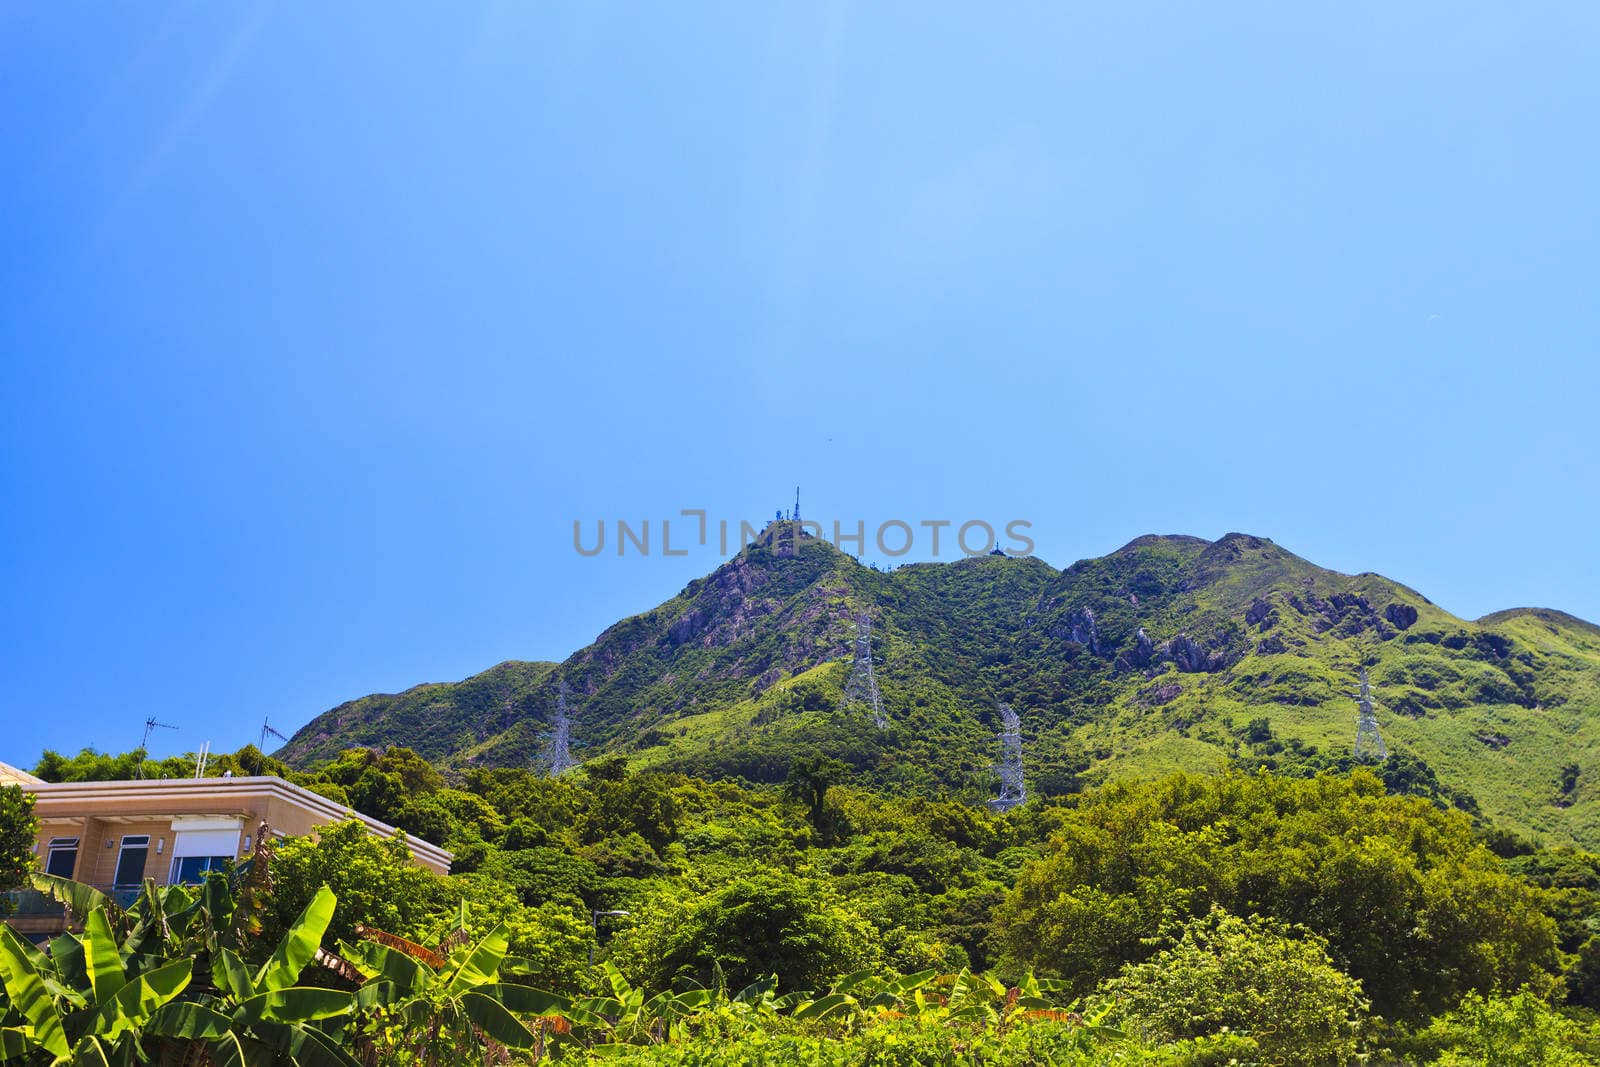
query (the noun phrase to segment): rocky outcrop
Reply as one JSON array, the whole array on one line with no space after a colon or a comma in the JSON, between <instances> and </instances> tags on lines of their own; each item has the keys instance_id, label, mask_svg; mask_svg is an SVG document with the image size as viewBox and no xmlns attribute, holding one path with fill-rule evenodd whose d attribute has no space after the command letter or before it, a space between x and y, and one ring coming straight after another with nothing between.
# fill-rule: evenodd
<instances>
[{"instance_id":1,"label":"rocky outcrop","mask_svg":"<svg viewBox=\"0 0 1600 1067\"><path fill-rule=\"evenodd\" d=\"M1098 655L1101 651L1095 616L1092 609L1085 607L1073 613L1070 618L1070 633L1069 640L1086 646L1094 653Z\"/></svg>"},{"instance_id":2,"label":"rocky outcrop","mask_svg":"<svg viewBox=\"0 0 1600 1067\"><path fill-rule=\"evenodd\" d=\"M1228 665L1229 657L1226 649L1211 650L1185 633L1180 633L1162 647L1162 654L1183 673L1199 673L1220 671Z\"/></svg>"},{"instance_id":3,"label":"rocky outcrop","mask_svg":"<svg viewBox=\"0 0 1600 1067\"><path fill-rule=\"evenodd\" d=\"M1418 621L1419 614L1415 606L1396 601L1386 606L1384 613L1384 617L1399 630L1403 631L1408 629Z\"/></svg>"},{"instance_id":4,"label":"rocky outcrop","mask_svg":"<svg viewBox=\"0 0 1600 1067\"><path fill-rule=\"evenodd\" d=\"M1278 616L1271 603L1263 598L1256 597L1247 610L1245 618L1247 625L1254 626L1261 632L1268 630L1277 622Z\"/></svg>"},{"instance_id":5,"label":"rocky outcrop","mask_svg":"<svg viewBox=\"0 0 1600 1067\"><path fill-rule=\"evenodd\" d=\"M1123 670L1145 669L1156 659L1156 650L1153 642L1142 627L1137 630L1134 643L1131 647L1123 650L1117 658L1117 666Z\"/></svg>"},{"instance_id":6,"label":"rocky outcrop","mask_svg":"<svg viewBox=\"0 0 1600 1067\"><path fill-rule=\"evenodd\" d=\"M1167 704L1182 694L1183 690L1182 685L1176 682L1162 682L1139 690L1135 697L1139 704L1146 707L1155 707Z\"/></svg>"}]
</instances>

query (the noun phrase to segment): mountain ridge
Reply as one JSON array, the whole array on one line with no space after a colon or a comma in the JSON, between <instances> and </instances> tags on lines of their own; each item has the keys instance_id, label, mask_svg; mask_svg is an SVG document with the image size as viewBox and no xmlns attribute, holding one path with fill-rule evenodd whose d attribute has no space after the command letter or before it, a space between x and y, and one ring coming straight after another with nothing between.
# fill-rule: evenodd
<instances>
[{"instance_id":1,"label":"mountain ridge","mask_svg":"<svg viewBox=\"0 0 1600 1067\"><path fill-rule=\"evenodd\" d=\"M786 523L774 523L771 539L747 547L664 602L617 622L559 664L510 660L464 680L360 698L324 712L295 735L279 754L302 766L352 745L406 744L447 768L536 763L547 739L559 680L567 683L573 742L580 756L622 751L640 764L772 781L798 751L833 754L884 786L982 799L990 785L996 701L1006 700L1022 712L1032 783L1043 791L1177 768L1204 770L1347 753L1354 732L1353 680L1359 661L1370 661L1390 744L1512 829L1578 842L1600 841L1600 789L1591 790L1580 765L1600 755L1600 627L1553 609L1508 609L1471 621L1452 615L1416 591L1374 572L1348 575L1318 566L1263 537L1233 531L1213 541L1188 535L1141 535L1109 554L1055 568L1036 557L982 556L878 570L813 537L793 543ZM843 696L861 616L871 618L874 662L891 725L878 731ZM1276 740L1251 741L1244 725L1260 719Z\"/></svg>"}]
</instances>

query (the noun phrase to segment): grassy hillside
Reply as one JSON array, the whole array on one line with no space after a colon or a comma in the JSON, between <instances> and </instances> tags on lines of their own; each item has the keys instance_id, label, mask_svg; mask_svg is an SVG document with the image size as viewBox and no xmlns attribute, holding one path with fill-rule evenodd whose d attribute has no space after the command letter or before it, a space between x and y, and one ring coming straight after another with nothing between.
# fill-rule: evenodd
<instances>
[{"instance_id":1,"label":"grassy hillside","mask_svg":"<svg viewBox=\"0 0 1600 1067\"><path fill-rule=\"evenodd\" d=\"M342 704L299 731L280 755L297 764L326 757L345 745L405 743L445 766L519 766L537 761L552 718L559 678L567 681L575 753L627 752L643 764L759 780L781 779L795 754L819 752L847 761L863 780L896 789L951 792L976 802L992 792L996 700L1007 700L1022 714L1030 789L1058 793L1114 778L1247 764L1309 770L1347 759L1355 730L1354 679L1361 662L1369 663L1386 742L1460 803L1505 826L1549 840L1600 843L1600 628L1555 611L1517 608L1472 622L1451 616L1414 591L1376 574L1344 575L1318 567L1264 539L1233 533L1214 542L1183 536L1144 536L1106 556L1056 570L1039 560L990 556L877 571L815 539L795 549L780 523L776 542L752 546L656 609L619 622L562 664L504 664L464 682ZM859 616L872 618L874 659L891 726L877 731L864 707L843 701Z\"/></svg>"}]
</instances>

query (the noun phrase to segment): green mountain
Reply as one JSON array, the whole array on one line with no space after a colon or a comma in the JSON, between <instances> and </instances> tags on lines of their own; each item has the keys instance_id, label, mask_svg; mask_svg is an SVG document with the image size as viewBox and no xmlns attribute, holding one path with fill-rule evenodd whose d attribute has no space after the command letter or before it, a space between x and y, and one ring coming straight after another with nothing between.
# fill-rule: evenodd
<instances>
[{"instance_id":1,"label":"green mountain","mask_svg":"<svg viewBox=\"0 0 1600 1067\"><path fill-rule=\"evenodd\" d=\"M781 779L795 755L821 753L845 760L865 780L896 789L952 792L977 800L994 793L998 700L1020 712L1029 789L1057 794L1116 777L1261 765L1303 772L1348 761L1355 731L1357 670L1368 663L1393 776L1481 814L1498 825L1547 840L1600 844L1600 628L1547 609L1513 609L1470 622L1450 615L1413 590L1375 574L1345 575L1318 567L1262 538L1232 533L1214 542L1187 536L1144 536L1106 556L1058 570L1037 559L989 556L876 571L820 540L803 539L797 551L785 523L773 525L774 540L753 545L655 609L617 623L563 663L506 663L454 685L430 685L346 703L312 720L278 755L301 766L355 745L406 744L445 767L529 765L547 748L564 679L575 755L626 752L637 764L768 781ZM871 648L889 726L879 730L864 704L845 697L861 617L871 619Z\"/></svg>"}]
</instances>

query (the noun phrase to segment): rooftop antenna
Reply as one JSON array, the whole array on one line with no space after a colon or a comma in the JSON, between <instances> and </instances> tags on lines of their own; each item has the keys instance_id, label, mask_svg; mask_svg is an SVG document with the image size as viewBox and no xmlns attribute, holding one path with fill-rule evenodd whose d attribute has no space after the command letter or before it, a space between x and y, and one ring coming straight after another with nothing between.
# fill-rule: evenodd
<instances>
[{"instance_id":1,"label":"rooftop antenna","mask_svg":"<svg viewBox=\"0 0 1600 1067\"><path fill-rule=\"evenodd\" d=\"M267 738L270 736L287 743L289 739L280 732L270 726L269 718L264 718L262 727L260 744L258 746L259 750L265 753L266 749Z\"/></svg>"},{"instance_id":2,"label":"rooftop antenna","mask_svg":"<svg viewBox=\"0 0 1600 1067\"><path fill-rule=\"evenodd\" d=\"M1002 814L1024 803L1026 798L1022 757L1022 744L1020 730L1020 717L1007 703L998 702L998 710L1000 715L1002 730L998 736L1001 752L1001 760L993 768L999 775L1001 782L999 796L988 802L988 807Z\"/></svg>"},{"instance_id":3,"label":"rooftop antenna","mask_svg":"<svg viewBox=\"0 0 1600 1067\"><path fill-rule=\"evenodd\" d=\"M143 779L143 773L145 756L148 752L148 744L150 736L155 728L179 729L174 725L161 722L152 716L145 720L143 736L139 748L141 755L136 771L136 779Z\"/></svg>"},{"instance_id":4,"label":"rooftop antenna","mask_svg":"<svg viewBox=\"0 0 1600 1067\"><path fill-rule=\"evenodd\" d=\"M870 710L873 723L879 730L886 729L888 725L873 667L871 644L872 629L870 616L864 613L858 617L853 669L844 691L845 704L861 703L867 705Z\"/></svg>"}]
</instances>

